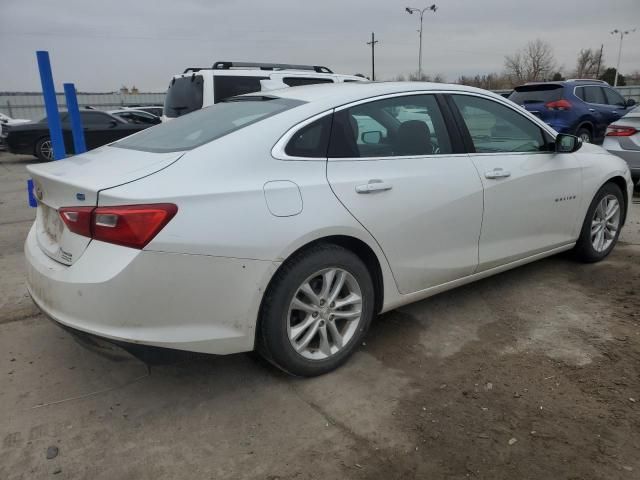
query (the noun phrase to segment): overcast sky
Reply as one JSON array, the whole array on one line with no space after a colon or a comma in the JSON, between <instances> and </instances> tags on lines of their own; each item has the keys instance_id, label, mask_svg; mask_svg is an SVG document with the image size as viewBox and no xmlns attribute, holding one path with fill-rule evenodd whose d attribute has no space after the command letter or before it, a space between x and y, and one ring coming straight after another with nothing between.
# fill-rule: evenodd
<instances>
[{"instance_id":1,"label":"overcast sky","mask_svg":"<svg viewBox=\"0 0 640 480\"><path fill-rule=\"evenodd\" d=\"M366 44L373 30L380 42L376 49L376 72L379 79L388 79L417 70L419 17L404 12L404 6L425 7L434 1L402 0L271 0L267 1L249 0L0 0L0 91L39 90L40 86L34 51L41 49L50 51L56 84L60 91L63 82L72 81L80 91L115 91L122 85L136 85L141 91L164 91L171 76L189 66L209 66L217 60L237 60L321 64L341 73L370 73L370 49ZM618 39L609 34L612 29L640 27L640 0L437 0L438 12L425 14L423 64L425 73L442 73L448 81L454 81L462 74L486 73L502 70L504 56L538 37L552 43L559 66L568 71L574 68L577 52L582 48L599 48L603 43L605 64L616 66ZM640 29L625 38L621 73L640 70Z\"/></svg>"}]
</instances>

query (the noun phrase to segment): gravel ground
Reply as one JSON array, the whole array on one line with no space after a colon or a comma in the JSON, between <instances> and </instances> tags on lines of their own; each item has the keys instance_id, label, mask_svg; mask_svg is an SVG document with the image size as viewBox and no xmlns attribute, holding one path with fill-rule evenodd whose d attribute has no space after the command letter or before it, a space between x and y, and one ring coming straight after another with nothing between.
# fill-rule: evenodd
<instances>
[{"instance_id":1,"label":"gravel ground","mask_svg":"<svg viewBox=\"0 0 640 480\"><path fill-rule=\"evenodd\" d=\"M25 165L34 160L0 153L0 459L0 479L62 478L69 479L225 479L406 479L640 479L640 255L640 209L634 204L621 242L608 260L594 265L577 264L566 256L557 256L451 291L381 316L375 322L365 344L344 368L320 378L307 380L285 377L253 355L214 356L167 354L150 365L116 348L102 355L86 349L39 313L24 291L22 243L35 213L25 206Z\"/></svg>"}]
</instances>

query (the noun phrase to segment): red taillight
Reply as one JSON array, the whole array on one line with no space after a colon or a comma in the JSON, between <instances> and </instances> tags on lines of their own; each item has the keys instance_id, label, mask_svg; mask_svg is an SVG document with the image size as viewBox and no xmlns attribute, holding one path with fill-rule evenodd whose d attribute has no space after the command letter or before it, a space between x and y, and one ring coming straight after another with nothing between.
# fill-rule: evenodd
<instances>
[{"instance_id":1,"label":"red taillight","mask_svg":"<svg viewBox=\"0 0 640 480\"><path fill-rule=\"evenodd\" d=\"M111 243L139 249L144 248L173 217L177 212L177 206L173 204L149 204L106 207L64 207L59 210L61 218L72 232L98 240Z\"/></svg>"},{"instance_id":2,"label":"red taillight","mask_svg":"<svg viewBox=\"0 0 640 480\"><path fill-rule=\"evenodd\" d=\"M550 110L557 110L561 111L570 110L572 107L571 103L564 99L560 99L562 100L553 101L545 103L545 107Z\"/></svg>"},{"instance_id":3,"label":"red taillight","mask_svg":"<svg viewBox=\"0 0 640 480\"><path fill-rule=\"evenodd\" d=\"M64 207L59 209L59 214L68 229L74 233L84 236L91 237L91 214L95 207Z\"/></svg>"},{"instance_id":4,"label":"red taillight","mask_svg":"<svg viewBox=\"0 0 640 480\"><path fill-rule=\"evenodd\" d=\"M622 136L624 137L633 135L639 131L633 127L616 125L609 125L606 132L606 136Z\"/></svg>"}]
</instances>

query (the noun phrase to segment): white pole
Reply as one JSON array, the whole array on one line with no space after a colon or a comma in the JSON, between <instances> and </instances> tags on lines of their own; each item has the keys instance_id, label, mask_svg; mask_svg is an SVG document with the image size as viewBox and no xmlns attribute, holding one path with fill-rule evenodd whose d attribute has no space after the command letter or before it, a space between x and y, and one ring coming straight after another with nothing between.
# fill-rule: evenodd
<instances>
[{"instance_id":1,"label":"white pole","mask_svg":"<svg viewBox=\"0 0 640 480\"><path fill-rule=\"evenodd\" d=\"M618 76L620 67L622 45L624 33L622 30L620 33L620 38L618 56L616 70L614 81L614 87L617 87Z\"/></svg>"}]
</instances>

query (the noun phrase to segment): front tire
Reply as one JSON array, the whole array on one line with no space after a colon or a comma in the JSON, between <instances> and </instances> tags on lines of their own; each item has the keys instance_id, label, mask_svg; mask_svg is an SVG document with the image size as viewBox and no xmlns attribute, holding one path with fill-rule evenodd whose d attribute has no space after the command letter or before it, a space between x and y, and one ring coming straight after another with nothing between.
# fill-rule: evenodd
<instances>
[{"instance_id":1,"label":"front tire","mask_svg":"<svg viewBox=\"0 0 640 480\"><path fill-rule=\"evenodd\" d=\"M587 212L578 241L575 248L575 254L579 260L590 263L599 261L607 257L617 243L621 229L623 216L625 210L624 197L619 187L613 183L607 183L597 192Z\"/></svg>"},{"instance_id":2,"label":"front tire","mask_svg":"<svg viewBox=\"0 0 640 480\"><path fill-rule=\"evenodd\" d=\"M53 161L53 149L50 137L43 137L37 141L35 148L35 156L42 162Z\"/></svg>"},{"instance_id":3,"label":"front tire","mask_svg":"<svg viewBox=\"0 0 640 480\"><path fill-rule=\"evenodd\" d=\"M316 376L329 372L344 363L360 344L368 329L374 314L374 289L370 273L360 258L350 251L337 245L326 244L315 246L292 257L279 269L265 295L261 311L258 338L258 351L273 364L288 373L299 376Z\"/></svg>"}]
</instances>

